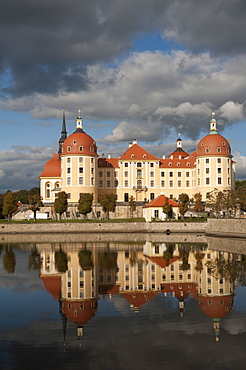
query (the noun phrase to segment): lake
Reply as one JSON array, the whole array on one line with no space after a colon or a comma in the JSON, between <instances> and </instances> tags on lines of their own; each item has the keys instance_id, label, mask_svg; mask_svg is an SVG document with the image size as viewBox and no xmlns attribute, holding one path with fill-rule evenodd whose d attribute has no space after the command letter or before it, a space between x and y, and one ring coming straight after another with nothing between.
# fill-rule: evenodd
<instances>
[{"instance_id":1,"label":"lake","mask_svg":"<svg viewBox=\"0 0 246 370\"><path fill-rule=\"evenodd\" d=\"M146 235L145 240L127 241L93 241L83 240L74 242L0 243L0 331L0 369L89 369L93 370L148 369L244 369L246 360L246 240L215 238L174 236L157 240Z\"/></svg>"}]
</instances>

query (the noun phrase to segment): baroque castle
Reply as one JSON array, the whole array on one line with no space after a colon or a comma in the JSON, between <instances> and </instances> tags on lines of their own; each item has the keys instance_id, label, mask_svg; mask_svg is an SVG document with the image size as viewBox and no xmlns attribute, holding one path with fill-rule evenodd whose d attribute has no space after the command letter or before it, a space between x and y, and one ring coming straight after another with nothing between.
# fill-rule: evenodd
<instances>
[{"instance_id":1,"label":"baroque castle","mask_svg":"<svg viewBox=\"0 0 246 370\"><path fill-rule=\"evenodd\" d=\"M131 196L135 199L137 207L136 216L142 216L142 207L162 194L171 199L178 199L181 193L187 193L191 199L197 193L201 193L204 202L207 194L216 188L222 190L234 188L235 182L235 163L232 159L230 143L217 132L217 123L213 112L210 122L209 133L198 142L196 149L190 154L183 150L181 137L178 138L173 152L166 157L159 158L153 155L137 144L137 140L132 140L125 152L117 158L105 157L99 157L95 140L84 131L82 118L79 109L76 121L76 131L67 137L65 114L63 109L63 116L61 136L59 142L59 150L45 165L42 173L39 178L40 182L41 195L43 199L44 209L51 218L52 216L54 202L59 192L64 191L68 194L68 208L67 217L74 217L79 216L77 211L78 201L81 193L93 193L93 217L102 217L102 210L98 201L101 194L115 194L117 198L117 205L114 217L129 217L128 203Z\"/></svg>"}]
</instances>

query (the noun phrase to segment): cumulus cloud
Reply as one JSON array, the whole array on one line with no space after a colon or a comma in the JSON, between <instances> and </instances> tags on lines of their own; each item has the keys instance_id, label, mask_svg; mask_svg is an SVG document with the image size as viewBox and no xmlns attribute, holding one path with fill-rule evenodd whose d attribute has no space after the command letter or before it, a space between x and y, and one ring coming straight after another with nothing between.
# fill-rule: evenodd
<instances>
[{"instance_id":1,"label":"cumulus cloud","mask_svg":"<svg viewBox=\"0 0 246 370\"><path fill-rule=\"evenodd\" d=\"M36 94L32 97L8 98L0 103L2 109L26 110L32 112L34 118L43 120L49 117L61 117L61 101L65 101L68 118L73 118L78 107L82 108L83 117L87 120L109 122L112 128L112 134L107 134L106 138L110 141L121 140L127 141L132 139L132 129L139 135L138 139L152 142L161 139L173 129L178 133L185 134L193 139L197 139L201 133L208 130L211 113L214 109L221 131L227 125L244 120L246 113L245 105L246 87L246 77L243 72L246 68L246 57L235 58L228 60L213 58L207 53L195 55L186 51L177 51L170 53L144 51L133 53L123 60L117 60L117 65L109 67L99 64L88 67L87 72L90 81L87 90L79 93L73 92L55 95Z\"/></svg>"},{"instance_id":2,"label":"cumulus cloud","mask_svg":"<svg viewBox=\"0 0 246 370\"><path fill-rule=\"evenodd\" d=\"M7 189L14 191L22 189L30 189L33 187L38 187L39 185L38 177L41 173L44 165L51 157L53 152L54 152L54 148L43 148L23 146L19 145L8 151L0 151L0 179L1 177L0 193L5 193Z\"/></svg>"}]
</instances>

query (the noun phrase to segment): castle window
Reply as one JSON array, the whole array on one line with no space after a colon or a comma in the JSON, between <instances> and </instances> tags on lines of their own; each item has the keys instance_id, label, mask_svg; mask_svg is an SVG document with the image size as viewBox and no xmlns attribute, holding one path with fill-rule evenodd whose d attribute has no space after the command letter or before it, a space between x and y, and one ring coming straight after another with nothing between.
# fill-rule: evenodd
<instances>
[{"instance_id":1,"label":"castle window","mask_svg":"<svg viewBox=\"0 0 246 370\"><path fill-rule=\"evenodd\" d=\"M217 158L217 163L221 163L221 158Z\"/></svg>"},{"instance_id":2,"label":"castle window","mask_svg":"<svg viewBox=\"0 0 246 370\"><path fill-rule=\"evenodd\" d=\"M67 193L67 198L70 199L71 199L71 193Z\"/></svg>"},{"instance_id":3,"label":"castle window","mask_svg":"<svg viewBox=\"0 0 246 370\"><path fill-rule=\"evenodd\" d=\"M172 166L172 162L169 162L168 165L171 166Z\"/></svg>"},{"instance_id":4,"label":"castle window","mask_svg":"<svg viewBox=\"0 0 246 370\"><path fill-rule=\"evenodd\" d=\"M221 147L218 147L217 150L218 153L222 152L221 151Z\"/></svg>"},{"instance_id":5,"label":"castle window","mask_svg":"<svg viewBox=\"0 0 246 370\"><path fill-rule=\"evenodd\" d=\"M83 174L83 167L79 167L79 173L82 174Z\"/></svg>"},{"instance_id":6,"label":"castle window","mask_svg":"<svg viewBox=\"0 0 246 370\"><path fill-rule=\"evenodd\" d=\"M71 185L71 178L69 176L67 179L67 185Z\"/></svg>"},{"instance_id":7,"label":"castle window","mask_svg":"<svg viewBox=\"0 0 246 370\"><path fill-rule=\"evenodd\" d=\"M181 172L178 172L178 177L181 177Z\"/></svg>"},{"instance_id":8,"label":"castle window","mask_svg":"<svg viewBox=\"0 0 246 370\"><path fill-rule=\"evenodd\" d=\"M117 178L114 182L114 187L118 187L118 181Z\"/></svg>"},{"instance_id":9,"label":"castle window","mask_svg":"<svg viewBox=\"0 0 246 370\"><path fill-rule=\"evenodd\" d=\"M150 182L150 187L154 187L154 181L152 179Z\"/></svg>"},{"instance_id":10,"label":"castle window","mask_svg":"<svg viewBox=\"0 0 246 370\"><path fill-rule=\"evenodd\" d=\"M181 187L181 180L179 180L178 183L178 187Z\"/></svg>"},{"instance_id":11,"label":"castle window","mask_svg":"<svg viewBox=\"0 0 246 370\"><path fill-rule=\"evenodd\" d=\"M68 146L67 149L68 152L71 152L71 146Z\"/></svg>"},{"instance_id":12,"label":"castle window","mask_svg":"<svg viewBox=\"0 0 246 370\"><path fill-rule=\"evenodd\" d=\"M188 172L186 172L186 177L189 177L190 175L190 173Z\"/></svg>"},{"instance_id":13,"label":"castle window","mask_svg":"<svg viewBox=\"0 0 246 370\"><path fill-rule=\"evenodd\" d=\"M67 163L70 163L71 162L71 158L67 158Z\"/></svg>"},{"instance_id":14,"label":"castle window","mask_svg":"<svg viewBox=\"0 0 246 370\"><path fill-rule=\"evenodd\" d=\"M226 142L222 142L222 146L226 146Z\"/></svg>"},{"instance_id":15,"label":"castle window","mask_svg":"<svg viewBox=\"0 0 246 370\"><path fill-rule=\"evenodd\" d=\"M155 198L155 194L154 193L150 193L150 200L154 200Z\"/></svg>"},{"instance_id":16,"label":"castle window","mask_svg":"<svg viewBox=\"0 0 246 370\"><path fill-rule=\"evenodd\" d=\"M90 152L94 152L94 146L91 146L90 148Z\"/></svg>"},{"instance_id":17,"label":"castle window","mask_svg":"<svg viewBox=\"0 0 246 370\"><path fill-rule=\"evenodd\" d=\"M125 177L128 177L128 171L125 171L124 174Z\"/></svg>"},{"instance_id":18,"label":"castle window","mask_svg":"<svg viewBox=\"0 0 246 370\"><path fill-rule=\"evenodd\" d=\"M124 167L128 167L128 163L126 163L125 162Z\"/></svg>"},{"instance_id":19,"label":"castle window","mask_svg":"<svg viewBox=\"0 0 246 370\"><path fill-rule=\"evenodd\" d=\"M173 172L169 172L169 177L173 177Z\"/></svg>"},{"instance_id":20,"label":"castle window","mask_svg":"<svg viewBox=\"0 0 246 370\"><path fill-rule=\"evenodd\" d=\"M170 181L169 184L170 187L173 187L173 181Z\"/></svg>"},{"instance_id":21,"label":"castle window","mask_svg":"<svg viewBox=\"0 0 246 370\"><path fill-rule=\"evenodd\" d=\"M136 156L133 154L132 153L131 158L134 158Z\"/></svg>"},{"instance_id":22,"label":"castle window","mask_svg":"<svg viewBox=\"0 0 246 370\"><path fill-rule=\"evenodd\" d=\"M219 168L217 169L219 174L221 174L221 168Z\"/></svg>"},{"instance_id":23,"label":"castle window","mask_svg":"<svg viewBox=\"0 0 246 370\"><path fill-rule=\"evenodd\" d=\"M79 177L79 184L82 185L83 185L83 177Z\"/></svg>"},{"instance_id":24,"label":"castle window","mask_svg":"<svg viewBox=\"0 0 246 370\"><path fill-rule=\"evenodd\" d=\"M209 172L209 168L206 168L206 174L210 173Z\"/></svg>"},{"instance_id":25,"label":"castle window","mask_svg":"<svg viewBox=\"0 0 246 370\"><path fill-rule=\"evenodd\" d=\"M50 198L50 193L51 195L50 190L50 183L47 183L46 186L46 198Z\"/></svg>"},{"instance_id":26,"label":"castle window","mask_svg":"<svg viewBox=\"0 0 246 370\"><path fill-rule=\"evenodd\" d=\"M154 163L150 163L150 167L154 167Z\"/></svg>"},{"instance_id":27,"label":"castle window","mask_svg":"<svg viewBox=\"0 0 246 370\"><path fill-rule=\"evenodd\" d=\"M103 180L99 180L99 187L103 187Z\"/></svg>"},{"instance_id":28,"label":"castle window","mask_svg":"<svg viewBox=\"0 0 246 370\"><path fill-rule=\"evenodd\" d=\"M209 158L206 158L206 164L209 164Z\"/></svg>"},{"instance_id":29,"label":"castle window","mask_svg":"<svg viewBox=\"0 0 246 370\"><path fill-rule=\"evenodd\" d=\"M154 177L154 171L151 171L150 173L150 177Z\"/></svg>"},{"instance_id":30,"label":"castle window","mask_svg":"<svg viewBox=\"0 0 246 370\"><path fill-rule=\"evenodd\" d=\"M77 141L75 140L74 139L73 144L76 145Z\"/></svg>"},{"instance_id":31,"label":"castle window","mask_svg":"<svg viewBox=\"0 0 246 370\"><path fill-rule=\"evenodd\" d=\"M91 181L91 185L94 185L94 178L92 176Z\"/></svg>"},{"instance_id":32,"label":"castle window","mask_svg":"<svg viewBox=\"0 0 246 370\"><path fill-rule=\"evenodd\" d=\"M108 176L106 177L110 177L110 171L107 171L106 175Z\"/></svg>"},{"instance_id":33,"label":"castle window","mask_svg":"<svg viewBox=\"0 0 246 370\"><path fill-rule=\"evenodd\" d=\"M204 146L204 142L201 142L201 146L203 147Z\"/></svg>"},{"instance_id":34,"label":"castle window","mask_svg":"<svg viewBox=\"0 0 246 370\"><path fill-rule=\"evenodd\" d=\"M128 187L128 180L125 180L125 187Z\"/></svg>"},{"instance_id":35,"label":"castle window","mask_svg":"<svg viewBox=\"0 0 246 370\"><path fill-rule=\"evenodd\" d=\"M102 162L99 162L99 166L102 166Z\"/></svg>"},{"instance_id":36,"label":"castle window","mask_svg":"<svg viewBox=\"0 0 246 370\"><path fill-rule=\"evenodd\" d=\"M223 182L221 182L221 177L218 177L218 183L219 185Z\"/></svg>"},{"instance_id":37,"label":"castle window","mask_svg":"<svg viewBox=\"0 0 246 370\"><path fill-rule=\"evenodd\" d=\"M165 177L165 172L162 171L161 173L161 177Z\"/></svg>"},{"instance_id":38,"label":"castle window","mask_svg":"<svg viewBox=\"0 0 246 370\"><path fill-rule=\"evenodd\" d=\"M163 179L161 182L161 187L165 187L165 181Z\"/></svg>"},{"instance_id":39,"label":"castle window","mask_svg":"<svg viewBox=\"0 0 246 370\"><path fill-rule=\"evenodd\" d=\"M190 163L188 161L186 165L189 166L190 166Z\"/></svg>"},{"instance_id":40,"label":"castle window","mask_svg":"<svg viewBox=\"0 0 246 370\"><path fill-rule=\"evenodd\" d=\"M103 171L99 171L99 177L103 177Z\"/></svg>"},{"instance_id":41,"label":"castle window","mask_svg":"<svg viewBox=\"0 0 246 370\"><path fill-rule=\"evenodd\" d=\"M180 162L179 163L178 161L177 166L180 166Z\"/></svg>"},{"instance_id":42,"label":"castle window","mask_svg":"<svg viewBox=\"0 0 246 370\"><path fill-rule=\"evenodd\" d=\"M79 146L79 151L82 152L83 150L83 146Z\"/></svg>"},{"instance_id":43,"label":"castle window","mask_svg":"<svg viewBox=\"0 0 246 370\"><path fill-rule=\"evenodd\" d=\"M210 152L210 148L208 147L206 147L205 152L208 153Z\"/></svg>"},{"instance_id":44,"label":"castle window","mask_svg":"<svg viewBox=\"0 0 246 370\"><path fill-rule=\"evenodd\" d=\"M143 158L147 158L147 155L145 154L144 153Z\"/></svg>"},{"instance_id":45,"label":"castle window","mask_svg":"<svg viewBox=\"0 0 246 370\"><path fill-rule=\"evenodd\" d=\"M67 169L67 173L71 173L71 168L69 166Z\"/></svg>"},{"instance_id":46,"label":"castle window","mask_svg":"<svg viewBox=\"0 0 246 370\"><path fill-rule=\"evenodd\" d=\"M169 198L172 199L173 199L173 194L170 194Z\"/></svg>"},{"instance_id":47,"label":"castle window","mask_svg":"<svg viewBox=\"0 0 246 370\"><path fill-rule=\"evenodd\" d=\"M206 185L209 185L210 183L210 178L206 178Z\"/></svg>"},{"instance_id":48,"label":"castle window","mask_svg":"<svg viewBox=\"0 0 246 370\"><path fill-rule=\"evenodd\" d=\"M190 181L186 181L186 187L190 187Z\"/></svg>"},{"instance_id":49,"label":"castle window","mask_svg":"<svg viewBox=\"0 0 246 370\"><path fill-rule=\"evenodd\" d=\"M142 167L142 163L141 162L137 162L137 167Z\"/></svg>"}]
</instances>

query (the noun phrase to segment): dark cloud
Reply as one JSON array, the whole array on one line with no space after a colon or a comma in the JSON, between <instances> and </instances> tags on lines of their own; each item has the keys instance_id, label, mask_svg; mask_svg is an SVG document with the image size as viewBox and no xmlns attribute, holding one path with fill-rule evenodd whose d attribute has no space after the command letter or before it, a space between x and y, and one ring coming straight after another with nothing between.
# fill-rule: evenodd
<instances>
[{"instance_id":1,"label":"dark cloud","mask_svg":"<svg viewBox=\"0 0 246 370\"><path fill-rule=\"evenodd\" d=\"M244 0L213 0L213 2L205 1L189 0L185 1L181 0L175 0L165 16L166 22L164 30L164 34L172 40L174 40L185 46L189 49L195 52L200 52L206 50L211 52L216 55L226 55L245 54L246 49L244 41L246 25L246 4Z\"/></svg>"},{"instance_id":2,"label":"dark cloud","mask_svg":"<svg viewBox=\"0 0 246 370\"><path fill-rule=\"evenodd\" d=\"M14 0L10 2L4 1L1 5L0 19L2 30L0 37L0 63L3 71L8 68L13 79L5 90L13 95L29 94L33 92L54 93L59 90L76 91L86 88L86 65L100 61L107 61L132 46L133 33L140 31L147 31L159 28L165 11L171 1L154 0L150 1L144 0L129 1L111 0L104 1L96 0L79 0L65 1L47 0L37 1L25 0L21 2ZM141 12L136 11L141 8Z\"/></svg>"}]
</instances>

